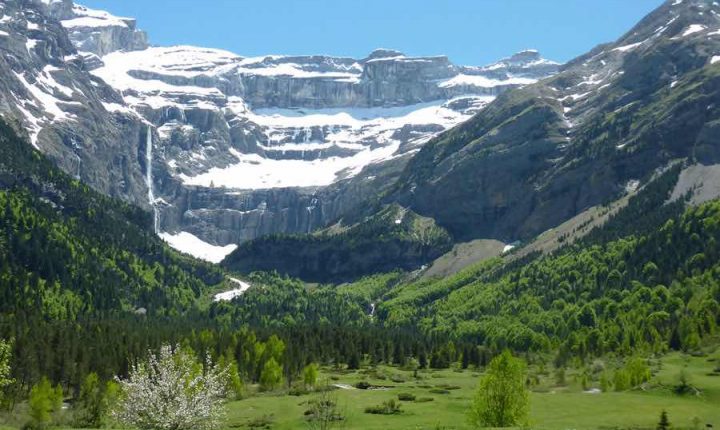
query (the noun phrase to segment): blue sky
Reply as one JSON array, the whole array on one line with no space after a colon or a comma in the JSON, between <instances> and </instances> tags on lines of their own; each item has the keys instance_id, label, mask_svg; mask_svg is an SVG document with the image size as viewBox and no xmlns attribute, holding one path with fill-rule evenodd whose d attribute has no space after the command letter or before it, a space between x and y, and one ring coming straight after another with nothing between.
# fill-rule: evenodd
<instances>
[{"instance_id":1,"label":"blue sky","mask_svg":"<svg viewBox=\"0 0 720 430\"><path fill-rule=\"evenodd\" d=\"M455 64L484 65L526 48L538 48L544 57L563 62L583 53L600 43L614 40L630 28L645 15L661 4L662 0L83 0L77 1L87 6L107 10L115 14L137 18L139 27L148 31L151 43L157 45L188 44L229 50L246 57L270 54L327 54L361 58L377 47L395 48L411 55L448 55Z\"/></svg>"}]
</instances>

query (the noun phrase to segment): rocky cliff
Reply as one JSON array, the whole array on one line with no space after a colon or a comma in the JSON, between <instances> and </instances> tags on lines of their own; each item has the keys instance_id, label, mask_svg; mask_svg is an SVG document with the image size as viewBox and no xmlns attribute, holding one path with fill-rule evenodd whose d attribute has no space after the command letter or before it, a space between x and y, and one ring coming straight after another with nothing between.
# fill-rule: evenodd
<instances>
[{"instance_id":1,"label":"rocky cliff","mask_svg":"<svg viewBox=\"0 0 720 430\"><path fill-rule=\"evenodd\" d=\"M469 119L504 91L535 82L556 72L559 66L530 50L485 67L455 66L445 57L409 57L397 51L380 49L361 59L320 56L267 56L248 59L226 51L186 46L149 47L146 34L137 28L135 20L80 6L69 0L4 1L0 23L0 48L5 53L0 68L4 87L0 92L0 111L28 131L33 142L69 171L100 190L149 207L156 213L158 231L170 240L182 232L191 233L214 247L233 244L271 233L300 233L314 230L361 206L363 201L393 183L410 157L432 137Z\"/></svg>"},{"instance_id":2,"label":"rocky cliff","mask_svg":"<svg viewBox=\"0 0 720 430\"><path fill-rule=\"evenodd\" d=\"M719 195L714 180L720 157L720 4L710 0L669 0L616 41L599 46L562 67L558 74L533 84L501 93L497 98L469 120L431 139L405 164L397 181L366 201L368 208L360 219L345 217L333 234L305 238L328 256L333 246L341 253L343 247L336 244L345 228L365 231L368 222L390 205L400 205L434 222L457 242L512 244L505 247L507 251L548 231L541 243L554 236L559 244L599 219L560 225L586 210L623 198L652 182L671 167L692 167L682 172L674 197L695 193L693 202ZM297 237L275 237L246 243L226 259L225 264L246 270L275 269L312 278L307 269L328 258L311 253ZM309 251L294 258L261 261L257 256L278 256L294 248ZM604 208L596 217L608 217L609 208ZM354 275L359 276L373 272L371 267ZM549 233L560 226L561 233ZM520 54L516 61L530 54ZM369 257L382 250L374 249Z\"/></svg>"},{"instance_id":3,"label":"rocky cliff","mask_svg":"<svg viewBox=\"0 0 720 430\"><path fill-rule=\"evenodd\" d=\"M531 238L592 206L611 200L649 181L658 170L679 159L687 159L691 163L715 164L720 150L720 4L707 0L676 0L667 2L615 42L600 46L564 66L559 74L533 85L505 93L471 120L428 143L409 163L394 190L386 196L387 201L400 202L423 215L432 217L457 239L492 238L508 243Z\"/></svg>"},{"instance_id":4,"label":"rocky cliff","mask_svg":"<svg viewBox=\"0 0 720 430\"><path fill-rule=\"evenodd\" d=\"M53 18L50 9L66 6L68 2L6 0L0 4L0 113L22 131L31 143L48 155L65 170L107 194L139 204L146 202L143 176L138 157L144 121L135 114L117 115L108 111L104 106L123 104L122 97L104 82L88 72L87 65L74 46L65 28Z\"/></svg>"}]
</instances>

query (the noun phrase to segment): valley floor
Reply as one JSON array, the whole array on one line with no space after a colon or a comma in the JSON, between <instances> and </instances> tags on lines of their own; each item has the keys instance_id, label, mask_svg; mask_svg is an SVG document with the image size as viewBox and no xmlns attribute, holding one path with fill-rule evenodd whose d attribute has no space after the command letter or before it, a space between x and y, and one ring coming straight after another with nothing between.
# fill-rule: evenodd
<instances>
[{"instance_id":1,"label":"valley floor","mask_svg":"<svg viewBox=\"0 0 720 430\"><path fill-rule=\"evenodd\" d=\"M720 425L720 374L711 375L720 362L720 354L708 357L692 357L672 354L656 362L655 374L645 390L599 393L584 392L571 371L567 372L567 386L555 387L553 375L540 375L540 384L534 387L531 397L530 427L538 429L566 429L655 428L662 410L666 410L674 429L694 429L693 419L702 428L711 423L716 427ZM433 429L471 429L466 420L466 411L474 393L479 375L469 370L461 371L448 370L420 372L418 380L413 379L412 372L389 368L381 368L378 373L387 375L388 379L368 378L362 371L349 373L324 371L331 383L352 385L364 380L374 385L394 386L386 390L342 389L335 391L339 407L346 411L347 421L345 427L338 428L371 430L390 429L404 430ZM253 428L247 425L268 423L272 429L292 429L307 428L303 414L314 395L298 396L268 396L250 398L229 404L228 428ZM364 414L364 409L398 397L398 393L409 393L418 397L432 397L434 401L423 403L401 401L403 413L391 416ZM667 386L676 384L678 375L683 368L687 372L691 384L701 391L701 395L676 396ZM538 373L539 369L531 367L531 376ZM438 394L438 390L446 390L449 394Z\"/></svg>"},{"instance_id":2,"label":"valley floor","mask_svg":"<svg viewBox=\"0 0 720 430\"><path fill-rule=\"evenodd\" d=\"M720 422L720 349L706 356L692 356L674 353L652 361L653 378L641 388L625 392L599 392L597 382L590 382L583 391L580 381L580 371L568 370L565 377L566 383L558 386L556 373L535 365L529 367L529 378L536 381L532 388L529 427L537 429L655 429L661 412L665 410L674 429L700 429L711 423L716 428ZM339 370L328 368L322 370L320 379L340 388L331 392L330 398L335 400L346 419L342 425L334 428L366 430L470 429L465 414L480 375L472 370L434 370L420 371L416 380L412 372L394 367L380 366L356 371ZM243 400L227 404L228 412L223 429L272 429L283 430L309 428L303 416L310 402L317 398L318 394L292 395L285 393L257 393ZM413 394L417 399L425 398L425 402L401 401L402 413L395 415L372 415L364 412L365 408L393 399L397 400L400 393ZM686 373L689 383L699 392L695 394L675 395L671 388L677 384L680 373ZM387 388L365 390L353 388L360 381ZM596 368L602 365L597 361L591 365Z\"/></svg>"}]
</instances>

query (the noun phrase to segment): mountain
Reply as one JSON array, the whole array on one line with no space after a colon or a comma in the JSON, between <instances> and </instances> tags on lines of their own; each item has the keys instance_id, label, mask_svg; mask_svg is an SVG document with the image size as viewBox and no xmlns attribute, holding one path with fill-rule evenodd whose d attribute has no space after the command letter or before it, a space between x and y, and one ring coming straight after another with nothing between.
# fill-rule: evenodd
<instances>
[{"instance_id":1,"label":"mountain","mask_svg":"<svg viewBox=\"0 0 720 430\"><path fill-rule=\"evenodd\" d=\"M681 174L675 196L693 190L696 204L718 196L716 181L720 138L720 5L708 0L668 1L616 41L599 46L561 67L559 73L534 84L504 92L471 119L431 139L409 161L396 181L364 202L364 217L393 203L434 221L438 227L446 230L455 242L502 243L507 251L575 217L641 189L671 165L681 161L688 167ZM593 222L595 215L587 215L570 234ZM234 254L227 259L249 270ZM346 226L363 220L347 217ZM287 271L286 261L276 265ZM282 248L286 243L277 241L274 245ZM491 246L499 252L501 244ZM300 254L301 264L308 264Z\"/></svg>"},{"instance_id":2,"label":"mountain","mask_svg":"<svg viewBox=\"0 0 720 430\"><path fill-rule=\"evenodd\" d=\"M104 107L122 103L122 97L104 82L89 73L85 62L73 45L64 27L49 15L49 7L56 8L67 3L20 1L11 0L0 3L0 103L0 114L37 147L65 171L81 179L103 193L137 204L146 202L146 188L143 171L138 162L142 140L138 137L147 127L137 116L117 116Z\"/></svg>"},{"instance_id":3,"label":"mountain","mask_svg":"<svg viewBox=\"0 0 720 430\"><path fill-rule=\"evenodd\" d=\"M14 132L8 125L0 120L0 206L3 212L0 218L0 278L1 288L0 312L4 315L22 314L29 318L39 317L49 321L140 313L152 316L166 316L184 314L196 309L197 299L223 280L223 273L218 268L182 255L171 249L152 232L152 219L146 211L118 200L109 198L64 173Z\"/></svg>"},{"instance_id":4,"label":"mountain","mask_svg":"<svg viewBox=\"0 0 720 430\"><path fill-rule=\"evenodd\" d=\"M355 279L369 273L381 273L399 270L412 270L448 251L451 246L451 238L445 230L437 226L432 219L422 217L397 205L391 205L359 223L349 226L337 224L308 235L271 235L244 243L222 261L223 266L241 273L276 270L290 276L313 282L342 282L348 279Z\"/></svg>"},{"instance_id":5,"label":"mountain","mask_svg":"<svg viewBox=\"0 0 720 430\"><path fill-rule=\"evenodd\" d=\"M397 201L424 216L432 217L458 240L493 238L507 243L531 238L592 206L614 199L648 181L655 171L678 159L706 165L717 163L720 125L720 7L716 2L700 0L666 2L614 43L602 45L563 66L557 75L521 89L505 93L471 120L431 141L408 164L394 189L384 200Z\"/></svg>"},{"instance_id":6,"label":"mountain","mask_svg":"<svg viewBox=\"0 0 720 430\"><path fill-rule=\"evenodd\" d=\"M136 21L74 4L71 0L4 1L0 21L0 47L6 59L0 65L5 87L0 88L0 113L28 131L32 142L67 171L105 193L151 208L156 214L157 231L172 244L191 251L198 242L209 254L226 254L235 244L267 234L306 232L325 227L357 209L357 204L394 181L408 159L433 136L470 118L500 93L554 74L560 66L529 49L486 67L455 66L445 57L411 57L395 50L379 49L360 59L325 56L267 56L249 59L226 51L188 46L158 47L148 45L148 36L137 28Z\"/></svg>"}]
</instances>

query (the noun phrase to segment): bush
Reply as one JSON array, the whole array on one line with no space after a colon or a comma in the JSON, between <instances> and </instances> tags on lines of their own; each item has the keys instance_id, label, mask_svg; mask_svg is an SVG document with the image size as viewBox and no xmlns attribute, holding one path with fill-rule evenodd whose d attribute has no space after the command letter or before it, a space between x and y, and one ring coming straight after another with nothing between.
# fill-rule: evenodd
<instances>
[{"instance_id":1,"label":"bush","mask_svg":"<svg viewBox=\"0 0 720 430\"><path fill-rule=\"evenodd\" d=\"M468 418L471 425L476 428L493 427L513 427L523 423L527 416L529 407L529 396L525 383L527 376L525 363L520 359L513 357L509 351L505 351L490 362L485 375L481 378L474 398L468 413Z\"/></svg>"},{"instance_id":2,"label":"bush","mask_svg":"<svg viewBox=\"0 0 720 430\"><path fill-rule=\"evenodd\" d=\"M282 380L282 368L272 356L268 361L266 361L261 372L260 379L260 386L261 390L266 391L272 390L276 388L281 384Z\"/></svg>"},{"instance_id":3,"label":"bush","mask_svg":"<svg viewBox=\"0 0 720 430\"><path fill-rule=\"evenodd\" d=\"M461 387L457 385L443 384L439 384L434 387L439 388L440 388L448 390L457 390L461 388Z\"/></svg>"},{"instance_id":4,"label":"bush","mask_svg":"<svg viewBox=\"0 0 720 430\"><path fill-rule=\"evenodd\" d=\"M323 391L319 393L318 397L308 402L310 408L304 412L307 426L311 430L328 430L340 426L346 418L342 411L338 407L336 398L330 391Z\"/></svg>"},{"instance_id":5,"label":"bush","mask_svg":"<svg viewBox=\"0 0 720 430\"><path fill-rule=\"evenodd\" d=\"M372 406L365 408L365 413L373 414L386 415L393 415L402 413L401 404L393 399L384 402L380 405Z\"/></svg>"},{"instance_id":6,"label":"bush","mask_svg":"<svg viewBox=\"0 0 720 430\"><path fill-rule=\"evenodd\" d=\"M420 397L415 400L416 403L423 403L435 401L433 397Z\"/></svg>"},{"instance_id":7,"label":"bush","mask_svg":"<svg viewBox=\"0 0 720 430\"><path fill-rule=\"evenodd\" d=\"M450 391L446 389L438 388L432 388L434 389L430 389L429 392L435 394L450 394Z\"/></svg>"},{"instance_id":8,"label":"bush","mask_svg":"<svg viewBox=\"0 0 720 430\"><path fill-rule=\"evenodd\" d=\"M309 394L309 392L307 389L300 387L294 387L289 390L288 394L292 396L300 396Z\"/></svg>"},{"instance_id":9,"label":"bush","mask_svg":"<svg viewBox=\"0 0 720 430\"><path fill-rule=\"evenodd\" d=\"M106 416L109 414L111 406L116 401L119 394L119 385L113 381L109 381L103 384L96 373L90 373L85 379L81 387L78 398L74 405L75 425L84 428L98 428L103 426Z\"/></svg>"},{"instance_id":10,"label":"bush","mask_svg":"<svg viewBox=\"0 0 720 430\"><path fill-rule=\"evenodd\" d=\"M315 386L318 378L319 368L318 364L314 363L309 363L303 370L303 380L306 388L311 388Z\"/></svg>"},{"instance_id":11,"label":"bush","mask_svg":"<svg viewBox=\"0 0 720 430\"><path fill-rule=\"evenodd\" d=\"M390 378L392 382L399 383L403 383L407 381L402 375L394 375Z\"/></svg>"},{"instance_id":12,"label":"bush","mask_svg":"<svg viewBox=\"0 0 720 430\"><path fill-rule=\"evenodd\" d=\"M398 395L398 399L401 401L414 401L416 400L416 396L412 394L408 393L399 393Z\"/></svg>"},{"instance_id":13,"label":"bush","mask_svg":"<svg viewBox=\"0 0 720 430\"><path fill-rule=\"evenodd\" d=\"M264 415L264 416L253 419L248 422L247 427L250 429L271 429L274 422L274 418L273 415Z\"/></svg>"},{"instance_id":14,"label":"bush","mask_svg":"<svg viewBox=\"0 0 720 430\"><path fill-rule=\"evenodd\" d=\"M355 384L355 388L365 390L369 389L371 386L371 384L369 382L365 381L361 381Z\"/></svg>"}]
</instances>

